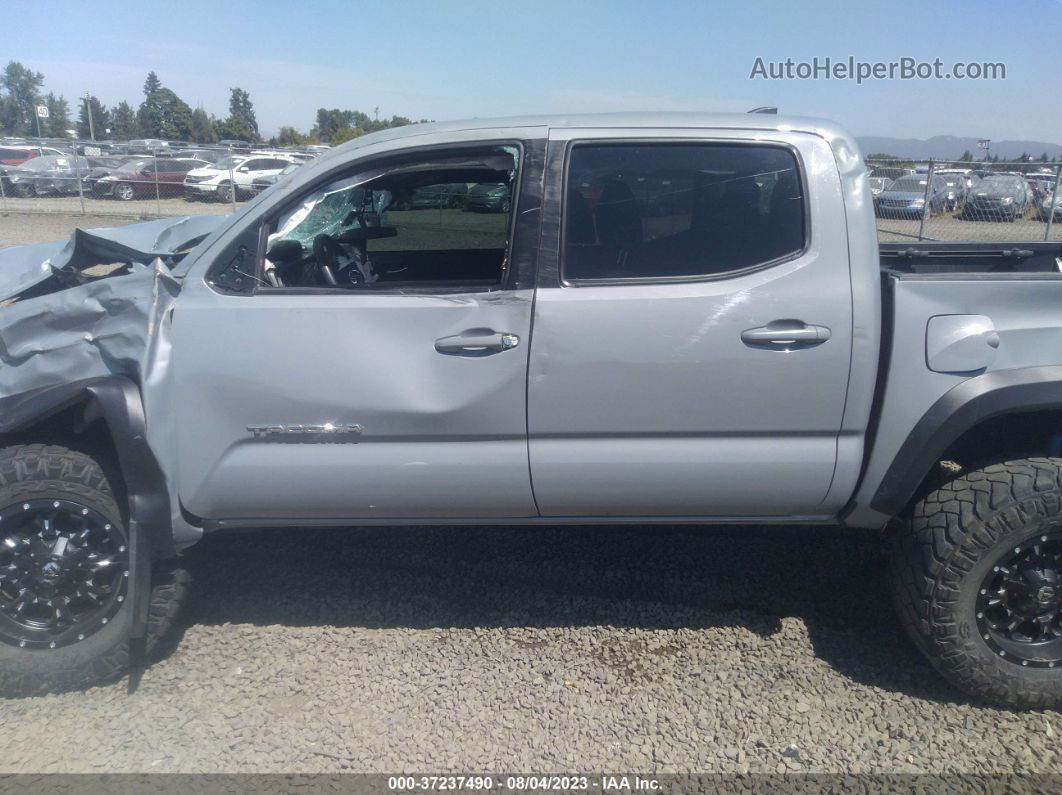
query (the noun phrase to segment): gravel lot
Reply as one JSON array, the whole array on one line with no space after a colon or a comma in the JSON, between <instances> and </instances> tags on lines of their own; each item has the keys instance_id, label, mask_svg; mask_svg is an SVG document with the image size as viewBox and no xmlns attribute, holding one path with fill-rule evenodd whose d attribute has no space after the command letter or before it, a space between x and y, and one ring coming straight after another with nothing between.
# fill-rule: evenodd
<instances>
[{"instance_id":1,"label":"gravel lot","mask_svg":"<svg viewBox=\"0 0 1062 795\"><path fill-rule=\"evenodd\" d=\"M123 683L79 693L5 702L6 731L0 739L0 768L6 771L427 771L480 772L644 771L1055 772L1062 766L1060 713L1020 713L975 706L944 684L907 642L887 602L879 544L868 536L825 528L476 528L265 531L213 537L188 552L196 594L176 649L149 668L134 696Z\"/></svg>"},{"instance_id":2,"label":"gravel lot","mask_svg":"<svg viewBox=\"0 0 1062 795\"><path fill-rule=\"evenodd\" d=\"M1015 713L973 705L942 681L903 636L887 599L880 544L866 535L827 528L472 528L267 531L211 537L187 554L195 595L173 649L148 669L135 695L127 695L125 682L80 693L3 702L6 730L0 737L0 772L315 772L319 771L582 772L754 771L1042 773L1062 771L1062 713ZM75 226L93 227L137 220L98 216L0 215L0 246L64 237Z\"/></svg>"}]
</instances>

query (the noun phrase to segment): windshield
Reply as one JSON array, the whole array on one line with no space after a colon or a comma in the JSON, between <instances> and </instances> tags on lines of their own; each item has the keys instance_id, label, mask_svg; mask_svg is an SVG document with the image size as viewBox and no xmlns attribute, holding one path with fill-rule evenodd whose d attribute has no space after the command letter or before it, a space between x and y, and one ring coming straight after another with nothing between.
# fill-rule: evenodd
<instances>
[{"instance_id":1,"label":"windshield","mask_svg":"<svg viewBox=\"0 0 1062 795\"><path fill-rule=\"evenodd\" d=\"M988 176L980 183L979 187L986 191L1012 191L1016 189L1018 183L1016 179L1012 177L996 176Z\"/></svg>"},{"instance_id":2,"label":"windshield","mask_svg":"<svg viewBox=\"0 0 1062 795\"><path fill-rule=\"evenodd\" d=\"M48 157L37 157L24 162L18 167L23 170L30 171L46 170L53 167L52 158Z\"/></svg>"},{"instance_id":3,"label":"windshield","mask_svg":"<svg viewBox=\"0 0 1062 795\"><path fill-rule=\"evenodd\" d=\"M21 169L31 171L41 171L61 169L73 169L75 165L72 158L64 156L45 156L31 159L20 166ZM82 169L88 169L88 160L83 157L78 157L78 166Z\"/></svg>"},{"instance_id":4,"label":"windshield","mask_svg":"<svg viewBox=\"0 0 1062 795\"><path fill-rule=\"evenodd\" d=\"M905 192L923 192L926 185L926 180L915 177L905 177L896 180L890 187L890 191Z\"/></svg>"},{"instance_id":5,"label":"windshield","mask_svg":"<svg viewBox=\"0 0 1062 795\"><path fill-rule=\"evenodd\" d=\"M213 165L213 167L220 170L225 170L232 169L239 165L245 159L243 158L228 156L218 159Z\"/></svg>"}]
</instances>

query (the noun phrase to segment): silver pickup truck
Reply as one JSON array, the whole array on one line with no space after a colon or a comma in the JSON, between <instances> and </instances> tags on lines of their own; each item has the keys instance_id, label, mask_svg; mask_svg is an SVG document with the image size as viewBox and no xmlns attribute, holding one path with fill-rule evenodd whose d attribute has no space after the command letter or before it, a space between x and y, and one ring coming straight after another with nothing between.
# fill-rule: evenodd
<instances>
[{"instance_id":1,"label":"silver pickup truck","mask_svg":"<svg viewBox=\"0 0 1062 795\"><path fill-rule=\"evenodd\" d=\"M84 686L140 665L172 622L188 584L177 555L205 533L244 526L636 523L804 523L814 545L816 524L881 530L892 545L891 579L901 620L924 653L955 685L986 700L1030 707L1062 704L1062 247L1059 243L878 245L865 166L852 138L829 122L764 115L653 115L512 119L409 126L359 138L285 177L234 216L182 218L75 234L72 240L0 251L0 689L11 694Z\"/></svg>"}]
</instances>

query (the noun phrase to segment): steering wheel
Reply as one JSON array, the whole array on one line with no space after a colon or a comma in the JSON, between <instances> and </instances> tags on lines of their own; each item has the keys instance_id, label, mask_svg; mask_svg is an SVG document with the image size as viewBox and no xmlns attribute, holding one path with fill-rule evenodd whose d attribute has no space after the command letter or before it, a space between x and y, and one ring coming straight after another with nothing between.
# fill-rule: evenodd
<instances>
[{"instance_id":1,"label":"steering wheel","mask_svg":"<svg viewBox=\"0 0 1062 795\"><path fill-rule=\"evenodd\" d=\"M325 234L319 234L314 238L312 248L318 274L327 286L338 286L336 275L339 269L339 258L343 253L341 246L332 236Z\"/></svg>"},{"instance_id":2,"label":"steering wheel","mask_svg":"<svg viewBox=\"0 0 1062 795\"><path fill-rule=\"evenodd\" d=\"M364 258L360 248L356 247L352 255L348 254L336 238L326 234L319 234L314 238L313 251L318 273L321 279L328 286L356 287L365 283L366 278L360 265ZM341 256L352 260L341 266L339 260Z\"/></svg>"}]
</instances>

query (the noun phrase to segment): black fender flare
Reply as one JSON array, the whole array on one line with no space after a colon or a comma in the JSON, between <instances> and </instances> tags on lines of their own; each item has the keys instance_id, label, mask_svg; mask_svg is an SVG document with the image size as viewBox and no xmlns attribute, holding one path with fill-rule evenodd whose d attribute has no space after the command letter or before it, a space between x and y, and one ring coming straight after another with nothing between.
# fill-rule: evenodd
<instances>
[{"instance_id":1,"label":"black fender flare","mask_svg":"<svg viewBox=\"0 0 1062 795\"><path fill-rule=\"evenodd\" d=\"M870 503L870 508L894 517L903 511L932 467L960 436L983 421L1004 415L1062 408L1062 366L1042 366L993 371L967 379L953 387L936 401L915 425L905 440L879 485Z\"/></svg>"}]
</instances>

